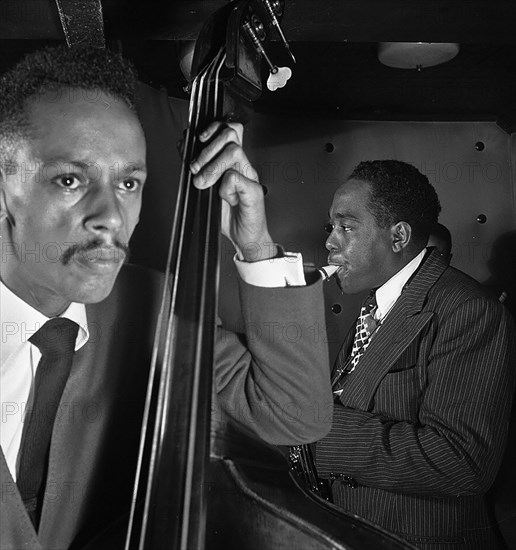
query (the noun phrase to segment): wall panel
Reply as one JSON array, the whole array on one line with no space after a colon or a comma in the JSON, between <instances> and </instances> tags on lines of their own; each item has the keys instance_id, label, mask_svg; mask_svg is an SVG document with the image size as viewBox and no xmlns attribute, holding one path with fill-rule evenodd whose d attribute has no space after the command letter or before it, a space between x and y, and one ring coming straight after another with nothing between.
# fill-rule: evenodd
<instances>
[{"instance_id":1,"label":"wall panel","mask_svg":"<svg viewBox=\"0 0 516 550\"><path fill-rule=\"evenodd\" d=\"M270 230L274 239L292 250L302 251L305 261L321 266L326 263L324 226L334 191L360 160L393 158L412 163L427 175L439 194L442 206L441 220L453 235L452 264L482 282L490 278L494 269L499 288L514 289L516 278L516 183L515 136L509 136L493 122L390 122L342 121L256 115L246 129L246 147L268 191L266 198ZM141 115L148 141L149 181L145 191L141 221L133 240L132 261L158 269L163 268L180 166L175 144L186 124L186 101L172 100L170 110L162 94L143 86ZM333 280L325 285L331 354L333 358L344 335L356 316L363 295L342 296ZM232 262L233 248L225 239L222 248L222 263L220 315L236 328L240 323L236 278ZM323 337L319 327L313 327L312 337ZM476 220L481 213L487 218L483 225Z\"/></svg>"},{"instance_id":2,"label":"wall panel","mask_svg":"<svg viewBox=\"0 0 516 550\"><path fill-rule=\"evenodd\" d=\"M324 266L326 259L324 227L334 191L360 160L397 159L413 164L426 174L438 192L442 206L440 221L450 229L453 237L452 264L482 282L490 278L490 260L494 242L504 235L513 235L516 229L514 178L514 141L493 122L355 122L256 116L247 129L247 144L252 160L258 168L262 183L268 187L267 206L270 228L273 238L290 249L302 251L306 261ZM344 334L355 318L362 296L342 296L332 280L326 286L329 334L332 357L336 354ZM234 281L229 262L224 261L222 314L236 322L231 291ZM223 250L226 260L231 256L227 243ZM479 214L486 217L486 223L478 223Z\"/></svg>"}]
</instances>

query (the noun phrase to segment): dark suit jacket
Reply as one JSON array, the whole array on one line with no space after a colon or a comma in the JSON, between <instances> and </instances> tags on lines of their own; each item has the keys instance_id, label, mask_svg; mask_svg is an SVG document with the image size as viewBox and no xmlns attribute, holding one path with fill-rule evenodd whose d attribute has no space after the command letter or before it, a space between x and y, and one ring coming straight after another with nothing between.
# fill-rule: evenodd
<instances>
[{"instance_id":1,"label":"dark suit jacket","mask_svg":"<svg viewBox=\"0 0 516 550\"><path fill-rule=\"evenodd\" d=\"M153 336L153 327L162 279L148 270L128 266L122 270L112 293L103 303L87 306L90 340L75 355L71 374L64 391L52 436L46 492L38 539L1 453L0 460L1 497L0 502L0 550L55 550L78 548L92 536L129 508L134 477L140 429ZM224 412L237 423L275 443L292 443L302 440L313 441L328 432L330 424L317 421L313 413L314 401L330 399L329 375L322 366L328 362L326 343L309 337L308 326L315 321L325 323L321 281L304 288L264 289L242 284L241 292L244 315L250 330L247 338L219 330L215 351L217 387ZM291 332L282 334L288 325ZM277 332L269 332L272 325Z\"/></svg>"},{"instance_id":2,"label":"dark suit jacket","mask_svg":"<svg viewBox=\"0 0 516 550\"><path fill-rule=\"evenodd\" d=\"M341 479L333 484L334 501L341 507L368 519L426 549L473 549L484 550L497 548L484 502L484 495L494 480L504 449L515 376L514 328L503 306L489 296L478 283L463 273L446 265L436 252L428 255L373 338L355 370L347 376L342 394L333 411L333 425L329 435L317 444L317 462L320 473L327 477L332 473ZM353 338L354 327L344 341L344 349L349 351Z\"/></svg>"}]
</instances>

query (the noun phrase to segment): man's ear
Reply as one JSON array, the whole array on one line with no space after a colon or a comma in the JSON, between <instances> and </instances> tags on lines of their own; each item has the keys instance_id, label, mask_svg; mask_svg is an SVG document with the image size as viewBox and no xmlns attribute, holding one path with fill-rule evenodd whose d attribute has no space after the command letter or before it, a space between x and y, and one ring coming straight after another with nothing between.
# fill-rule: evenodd
<instances>
[{"instance_id":1,"label":"man's ear","mask_svg":"<svg viewBox=\"0 0 516 550\"><path fill-rule=\"evenodd\" d=\"M407 222L401 221L391 227L392 248L395 253L401 252L409 243L411 239L411 232L412 234L411 226Z\"/></svg>"},{"instance_id":2,"label":"man's ear","mask_svg":"<svg viewBox=\"0 0 516 550\"><path fill-rule=\"evenodd\" d=\"M9 215L7 210L4 191L2 187L1 175L0 177L0 223L5 219L9 219Z\"/></svg>"},{"instance_id":3,"label":"man's ear","mask_svg":"<svg viewBox=\"0 0 516 550\"><path fill-rule=\"evenodd\" d=\"M5 173L4 169L0 164L0 222L1 224L4 220L8 220L12 225L12 219L10 215L7 207L7 203L5 195L5 184L6 182L5 177Z\"/></svg>"},{"instance_id":4,"label":"man's ear","mask_svg":"<svg viewBox=\"0 0 516 550\"><path fill-rule=\"evenodd\" d=\"M16 173L16 166L8 162L4 162L0 161L0 223L6 220L14 227L14 221L11 215L7 206L6 193L7 182L8 176ZM12 171L14 167L14 172Z\"/></svg>"},{"instance_id":5,"label":"man's ear","mask_svg":"<svg viewBox=\"0 0 516 550\"><path fill-rule=\"evenodd\" d=\"M5 179L5 170L4 166L2 162L0 162L0 223L4 219L8 217L7 212L5 201L4 191Z\"/></svg>"}]
</instances>

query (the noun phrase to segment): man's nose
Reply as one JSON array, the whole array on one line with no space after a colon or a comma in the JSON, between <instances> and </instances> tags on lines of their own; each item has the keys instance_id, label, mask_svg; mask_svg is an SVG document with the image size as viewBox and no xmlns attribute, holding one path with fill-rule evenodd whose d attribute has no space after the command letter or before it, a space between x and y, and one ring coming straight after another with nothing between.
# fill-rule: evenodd
<instances>
[{"instance_id":1,"label":"man's nose","mask_svg":"<svg viewBox=\"0 0 516 550\"><path fill-rule=\"evenodd\" d=\"M331 252L332 251L336 250L338 248L333 237L333 231L332 231L325 241L325 246L327 250Z\"/></svg>"},{"instance_id":2,"label":"man's nose","mask_svg":"<svg viewBox=\"0 0 516 550\"><path fill-rule=\"evenodd\" d=\"M89 232L100 233L118 232L123 225L123 218L118 198L115 190L110 186L102 186L93 191L89 199L86 218L84 223Z\"/></svg>"}]
</instances>

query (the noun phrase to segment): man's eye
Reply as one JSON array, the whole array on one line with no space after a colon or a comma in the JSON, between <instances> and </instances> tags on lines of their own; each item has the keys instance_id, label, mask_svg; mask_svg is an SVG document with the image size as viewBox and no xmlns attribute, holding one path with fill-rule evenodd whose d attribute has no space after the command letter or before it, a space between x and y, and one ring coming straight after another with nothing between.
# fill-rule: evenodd
<instances>
[{"instance_id":1,"label":"man's eye","mask_svg":"<svg viewBox=\"0 0 516 550\"><path fill-rule=\"evenodd\" d=\"M139 189L140 185L140 181L136 179L126 179L119 183L119 188L125 191L135 191Z\"/></svg>"},{"instance_id":2,"label":"man's eye","mask_svg":"<svg viewBox=\"0 0 516 550\"><path fill-rule=\"evenodd\" d=\"M335 225L329 222L323 227L325 231L330 234L336 227L337 231L340 231L348 232L352 230L349 226L345 225L339 225L335 226Z\"/></svg>"},{"instance_id":3,"label":"man's eye","mask_svg":"<svg viewBox=\"0 0 516 550\"><path fill-rule=\"evenodd\" d=\"M73 190L79 187L81 182L80 181L76 176L72 175L64 175L56 178L57 183L63 188Z\"/></svg>"}]
</instances>

